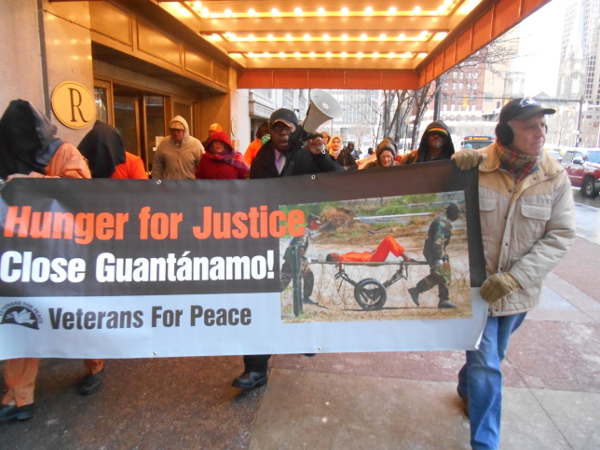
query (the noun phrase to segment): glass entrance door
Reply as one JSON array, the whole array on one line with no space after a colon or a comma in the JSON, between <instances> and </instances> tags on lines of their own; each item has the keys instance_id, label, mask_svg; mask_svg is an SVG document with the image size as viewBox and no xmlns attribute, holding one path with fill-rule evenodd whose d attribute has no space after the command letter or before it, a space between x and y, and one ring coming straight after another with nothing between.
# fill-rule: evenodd
<instances>
[{"instance_id":1,"label":"glass entrance door","mask_svg":"<svg viewBox=\"0 0 600 450\"><path fill-rule=\"evenodd\" d=\"M136 97L131 97L115 95L114 100L115 127L120 134L125 145L127 151L137 156L141 156L141 136L139 110L139 99Z\"/></svg>"}]
</instances>

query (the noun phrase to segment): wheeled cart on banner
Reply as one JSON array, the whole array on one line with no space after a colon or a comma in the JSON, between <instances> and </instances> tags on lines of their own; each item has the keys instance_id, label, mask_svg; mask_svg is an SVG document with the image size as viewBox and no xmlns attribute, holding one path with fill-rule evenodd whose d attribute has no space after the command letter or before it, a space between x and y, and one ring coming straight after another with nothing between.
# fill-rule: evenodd
<instances>
[{"instance_id":1,"label":"wheeled cart on banner","mask_svg":"<svg viewBox=\"0 0 600 450\"><path fill-rule=\"evenodd\" d=\"M409 272L411 266L416 266L429 265L426 261L373 262L346 262L310 261L311 265L317 264L324 265L335 265L338 269L334 277L337 280L346 281L354 287L354 297L359 306L366 311L379 310L383 308L387 300L387 288L402 279L408 280ZM374 278L367 278L357 281L353 280L348 274L345 269L346 265L353 266L367 266L371 267L384 266L393 266L397 265L397 269L390 278L382 283ZM299 260L294 266L295 270L293 274L294 307L293 311L296 318L303 312L298 269L299 265Z\"/></svg>"}]
</instances>

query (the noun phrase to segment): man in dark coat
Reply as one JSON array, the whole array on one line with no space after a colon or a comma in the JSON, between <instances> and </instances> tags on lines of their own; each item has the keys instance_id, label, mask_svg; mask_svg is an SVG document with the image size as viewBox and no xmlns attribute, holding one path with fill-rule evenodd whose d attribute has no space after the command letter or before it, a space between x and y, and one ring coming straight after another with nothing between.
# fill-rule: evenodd
<instances>
[{"instance_id":1,"label":"man in dark coat","mask_svg":"<svg viewBox=\"0 0 600 450\"><path fill-rule=\"evenodd\" d=\"M419 145L418 149L414 150L403 156L400 164L409 164L451 159L451 156L455 153L454 146L451 139L450 130L443 121L439 120L430 123L425 130Z\"/></svg>"},{"instance_id":2,"label":"man in dark coat","mask_svg":"<svg viewBox=\"0 0 600 450\"><path fill-rule=\"evenodd\" d=\"M329 154L322 139L318 137L309 140L304 148L297 134L303 131L300 129L294 134L298 127L298 120L294 111L282 108L273 113L270 118L271 127L270 132L271 139L262 146L253 161L250 170L250 179L267 178L275 178L284 176L301 175L323 172L342 171L341 167ZM245 372L233 381L232 386L246 390L265 385L267 380L268 361L271 355L244 355Z\"/></svg>"},{"instance_id":3,"label":"man in dark coat","mask_svg":"<svg viewBox=\"0 0 600 450\"><path fill-rule=\"evenodd\" d=\"M298 120L294 112L285 108L281 108L273 113L270 120L271 126L270 133L271 139L262 146L252 163L249 179L264 178L274 178L282 176L300 175L343 170L330 155L329 157L322 138L309 139L306 149L302 148L299 141L294 143L294 148L290 147L291 138L298 125Z\"/></svg>"}]
</instances>

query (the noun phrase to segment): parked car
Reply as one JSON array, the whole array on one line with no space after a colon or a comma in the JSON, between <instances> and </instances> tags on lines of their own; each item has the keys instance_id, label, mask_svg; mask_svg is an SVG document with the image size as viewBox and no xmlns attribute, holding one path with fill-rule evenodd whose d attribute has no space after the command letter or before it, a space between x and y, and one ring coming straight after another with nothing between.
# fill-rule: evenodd
<instances>
[{"instance_id":1,"label":"parked car","mask_svg":"<svg viewBox=\"0 0 600 450\"><path fill-rule=\"evenodd\" d=\"M556 158L559 163L562 161L563 157L559 151L557 150L547 150L547 153L555 158Z\"/></svg>"},{"instance_id":2,"label":"parked car","mask_svg":"<svg viewBox=\"0 0 600 450\"><path fill-rule=\"evenodd\" d=\"M591 198L595 198L600 193L600 149L588 150L580 149L566 152L561 163L565 169L573 186L580 187L583 196Z\"/></svg>"}]
</instances>

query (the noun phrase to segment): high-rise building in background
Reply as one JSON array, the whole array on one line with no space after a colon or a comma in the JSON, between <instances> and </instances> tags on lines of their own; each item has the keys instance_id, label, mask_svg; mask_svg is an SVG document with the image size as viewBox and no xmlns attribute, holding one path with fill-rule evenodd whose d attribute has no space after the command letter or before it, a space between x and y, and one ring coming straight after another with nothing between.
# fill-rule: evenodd
<instances>
[{"instance_id":1,"label":"high-rise building in background","mask_svg":"<svg viewBox=\"0 0 600 450\"><path fill-rule=\"evenodd\" d=\"M579 147L599 147L600 121L600 71L597 64L600 59L598 54L600 49L598 42L600 35L600 0L571 0L567 5L564 16L563 38L561 48L561 60L558 79L557 96L572 101L559 107L559 114L562 120L560 126L565 129L565 134L580 132ZM570 140L572 146L578 139L575 133Z\"/></svg>"}]
</instances>

